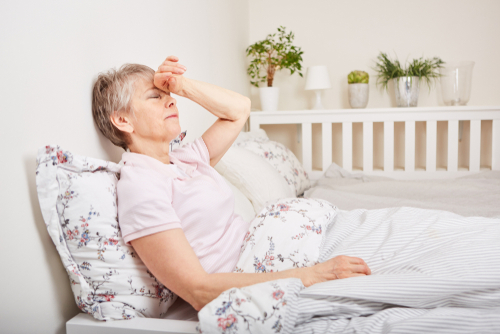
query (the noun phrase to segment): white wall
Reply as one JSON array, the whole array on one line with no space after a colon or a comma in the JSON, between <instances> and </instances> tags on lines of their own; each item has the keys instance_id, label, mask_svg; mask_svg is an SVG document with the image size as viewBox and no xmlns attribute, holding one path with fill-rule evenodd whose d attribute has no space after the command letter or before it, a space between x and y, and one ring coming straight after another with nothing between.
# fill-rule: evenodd
<instances>
[{"instance_id":1,"label":"white wall","mask_svg":"<svg viewBox=\"0 0 500 334\"><path fill-rule=\"evenodd\" d=\"M249 88L244 50L249 44L262 39L282 24L296 33L295 43L304 49L304 66L323 64L329 66L333 88L323 94L326 108L348 108L346 74L355 69L367 70L372 76L369 107L394 106L389 94L377 90L374 84L373 61L379 51L396 52L401 60L421 56L440 56L446 61L465 59L476 61L470 105L499 105L500 47L498 42L500 2L496 0L341 1L266 0L118 1L3 1L0 5L0 113L0 135L4 149L0 171L0 216L3 220L0 241L0 285L0 333L64 333L64 322L78 312L63 268L41 217L35 186L35 156L37 148L46 144L59 144L77 154L118 161L122 152L98 134L92 122L90 110L91 87L97 73L127 62L139 62L155 68L170 54L180 56L180 62L188 67L187 77L210 82L252 97L253 108L260 108L256 88ZM297 75L290 76L284 71L277 74L275 84L281 88L280 109L307 109L313 105L313 93L303 91L304 80ZM189 132L186 140L191 141L213 123L215 117L190 101L178 97L181 126ZM293 137L296 126L287 126L283 129L269 128L270 136L286 143L297 153L297 144ZM421 90L420 106L441 105L436 89L428 92L425 88Z\"/></svg>"},{"instance_id":2,"label":"white wall","mask_svg":"<svg viewBox=\"0 0 500 334\"><path fill-rule=\"evenodd\" d=\"M277 26L282 25L295 34L295 45L301 47L303 52L304 78L285 70L278 72L273 85L280 88L279 110L311 109L314 102L314 92L304 90L306 67L314 65L325 65L329 67L332 89L323 91L323 105L328 109L349 108L347 97L347 74L353 70L364 70L370 74L370 94L368 108L396 107L394 96L376 87L374 67L377 55L382 51L393 57L397 55L401 62L422 56L427 57L437 56L448 62L455 60L471 60L476 62L473 73L471 98L468 105L500 105L500 45L499 41L500 23L500 0L419 0L407 1L393 0L375 1L371 0L333 1L316 0L312 1L294 0L251 0L250 5L250 44L263 39L267 34L277 32ZM264 126L271 138L283 142L300 156L300 147L295 136L296 126ZM427 85L420 88L419 106L443 106L438 85L429 92ZM341 138L340 128L334 128L333 158L341 161L339 146ZM253 108L260 109L258 89L251 86ZM313 125L313 143L321 143L321 127ZM317 152L313 151L313 166L321 166L319 146ZM360 141L361 127L355 127L354 132L355 142ZM360 149L354 163L360 165ZM397 131L396 139L401 138L402 133ZM460 146L464 148L467 143L463 142ZM467 160L464 153L462 161Z\"/></svg>"},{"instance_id":3,"label":"white wall","mask_svg":"<svg viewBox=\"0 0 500 334\"><path fill-rule=\"evenodd\" d=\"M0 333L65 333L65 322L79 312L73 299L68 279L54 246L48 235L40 212L35 185L35 160L37 148L47 144L57 144L76 153L119 162L122 152L97 133L91 117L91 88L97 73L127 62L142 63L155 69L169 54L177 55L188 69L185 76L219 85L249 96L249 86L245 70L245 50L248 39L248 1L213 1L33 1L2 1L0 5L0 108L1 112L0 135L4 148L0 170L0 215L3 221L0 239L0 301ZM215 121L214 116L193 102L178 97L181 127L188 130L187 140L192 141Z\"/></svg>"}]
</instances>

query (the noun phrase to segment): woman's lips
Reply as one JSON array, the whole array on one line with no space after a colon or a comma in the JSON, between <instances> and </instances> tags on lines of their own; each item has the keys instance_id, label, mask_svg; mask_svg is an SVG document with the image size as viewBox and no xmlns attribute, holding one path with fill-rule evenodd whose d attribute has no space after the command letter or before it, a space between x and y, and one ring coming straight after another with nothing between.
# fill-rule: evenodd
<instances>
[{"instance_id":1,"label":"woman's lips","mask_svg":"<svg viewBox=\"0 0 500 334\"><path fill-rule=\"evenodd\" d=\"M169 118L178 117L178 115L171 115L166 118L168 119Z\"/></svg>"}]
</instances>

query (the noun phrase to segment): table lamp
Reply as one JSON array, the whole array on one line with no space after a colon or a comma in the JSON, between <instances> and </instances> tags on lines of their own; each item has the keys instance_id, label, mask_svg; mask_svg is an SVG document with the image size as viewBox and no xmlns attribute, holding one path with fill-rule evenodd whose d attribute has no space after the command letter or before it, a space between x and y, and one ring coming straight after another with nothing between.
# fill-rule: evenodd
<instances>
[{"instance_id":1,"label":"table lamp","mask_svg":"<svg viewBox=\"0 0 500 334\"><path fill-rule=\"evenodd\" d=\"M315 110L320 109L324 109L321 102L321 90L327 89L331 89L331 84L327 67L322 65L318 66L312 66L308 67L307 71L306 82L305 90L314 90L316 94L316 102L313 108Z\"/></svg>"}]
</instances>

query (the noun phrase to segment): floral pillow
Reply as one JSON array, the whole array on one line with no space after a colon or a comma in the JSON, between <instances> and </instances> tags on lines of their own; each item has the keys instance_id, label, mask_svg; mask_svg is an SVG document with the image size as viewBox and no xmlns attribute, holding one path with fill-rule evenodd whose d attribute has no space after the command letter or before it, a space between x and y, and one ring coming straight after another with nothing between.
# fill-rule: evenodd
<instances>
[{"instance_id":1,"label":"floral pillow","mask_svg":"<svg viewBox=\"0 0 500 334\"><path fill-rule=\"evenodd\" d=\"M293 315L289 310L295 306L300 292L304 287L300 279L294 278L290 278L255 284L247 287L230 289L222 293L215 299L202 308L198 314L199 322L197 329L199 333L219 333L223 334L236 333L290 333L293 329Z\"/></svg>"},{"instance_id":2,"label":"floral pillow","mask_svg":"<svg viewBox=\"0 0 500 334\"><path fill-rule=\"evenodd\" d=\"M117 217L116 185L119 178L120 166L111 162L75 155L56 146L47 146L38 150L36 176L38 196L42 213L49 234L56 247L67 272L76 303L82 311L91 314L98 320L130 319L136 317L150 317L159 318L164 316L177 297L151 274L132 248L126 245L122 238Z\"/></svg>"},{"instance_id":3,"label":"floral pillow","mask_svg":"<svg viewBox=\"0 0 500 334\"><path fill-rule=\"evenodd\" d=\"M337 214L338 209L328 201L315 198L287 198L279 200L272 204L267 205L251 222L249 229L245 236L234 272L247 273L264 273L280 271L296 268L313 266L318 263L320 249L325 233Z\"/></svg>"},{"instance_id":4,"label":"floral pillow","mask_svg":"<svg viewBox=\"0 0 500 334\"><path fill-rule=\"evenodd\" d=\"M255 136L257 137L250 138L235 143L234 145L251 151L262 157L274 167L284 178L287 183L294 193L298 196L304 193L304 191L311 187L311 184L308 175L303 168L301 164L292 152L287 147L280 143L268 139L267 136Z\"/></svg>"}]
</instances>

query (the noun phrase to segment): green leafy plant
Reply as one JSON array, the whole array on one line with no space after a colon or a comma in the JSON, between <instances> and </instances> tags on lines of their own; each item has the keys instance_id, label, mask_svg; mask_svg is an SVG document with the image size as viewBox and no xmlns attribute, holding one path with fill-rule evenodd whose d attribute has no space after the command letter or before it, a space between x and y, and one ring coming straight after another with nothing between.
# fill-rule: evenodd
<instances>
[{"instance_id":1,"label":"green leafy plant","mask_svg":"<svg viewBox=\"0 0 500 334\"><path fill-rule=\"evenodd\" d=\"M387 85L390 79L401 77L408 77L417 76L420 80L424 79L428 85L429 91L434 80L441 76L439 69L443 67L444 63L440 58L436 57L425 59L422 57L415 59L405 67L402 67L399 60L390 60L386 53L381 52L377 58L376 66L374 69L378 72L377 81L377 85L382 85L383 88L388 89Z\"/></svg>"},{"instance_id":2,"label":"green leafy plant","mask_svg":"<svg viewBox=\"0 0 500 334\"><path fill-rule=\"evenodd\" d=\"M359 83L363 83L368 84L369 82L369 76L367 72L361 71L353 71L348 74L348 84Z\"/></svg>"},{"instance_id":3,"label":"green leafy plant","mask_svg":"<svg viewBox=\"0 0 500 334\"><path fill-rule=\"evenodd\" d=\"M286 34L285 27L281 26L278 29L278 41L275 40L276 34L268 34L265 40L259 41L249 46L246 50L247 56L252 57L250 64L247 71L251 78L251 84L259 88L259 83L267 81L267 86L272 87L275 73L280 70L285 69L289 69L292 75L296 70L300 76L303 77L302 73L300 72L302 68L301 64L303 52L300 47L297 47L292 44L294 37L293 33ZM261 75L261 71L265 71L265 75Z\"/></svg>"}]
</instances>

